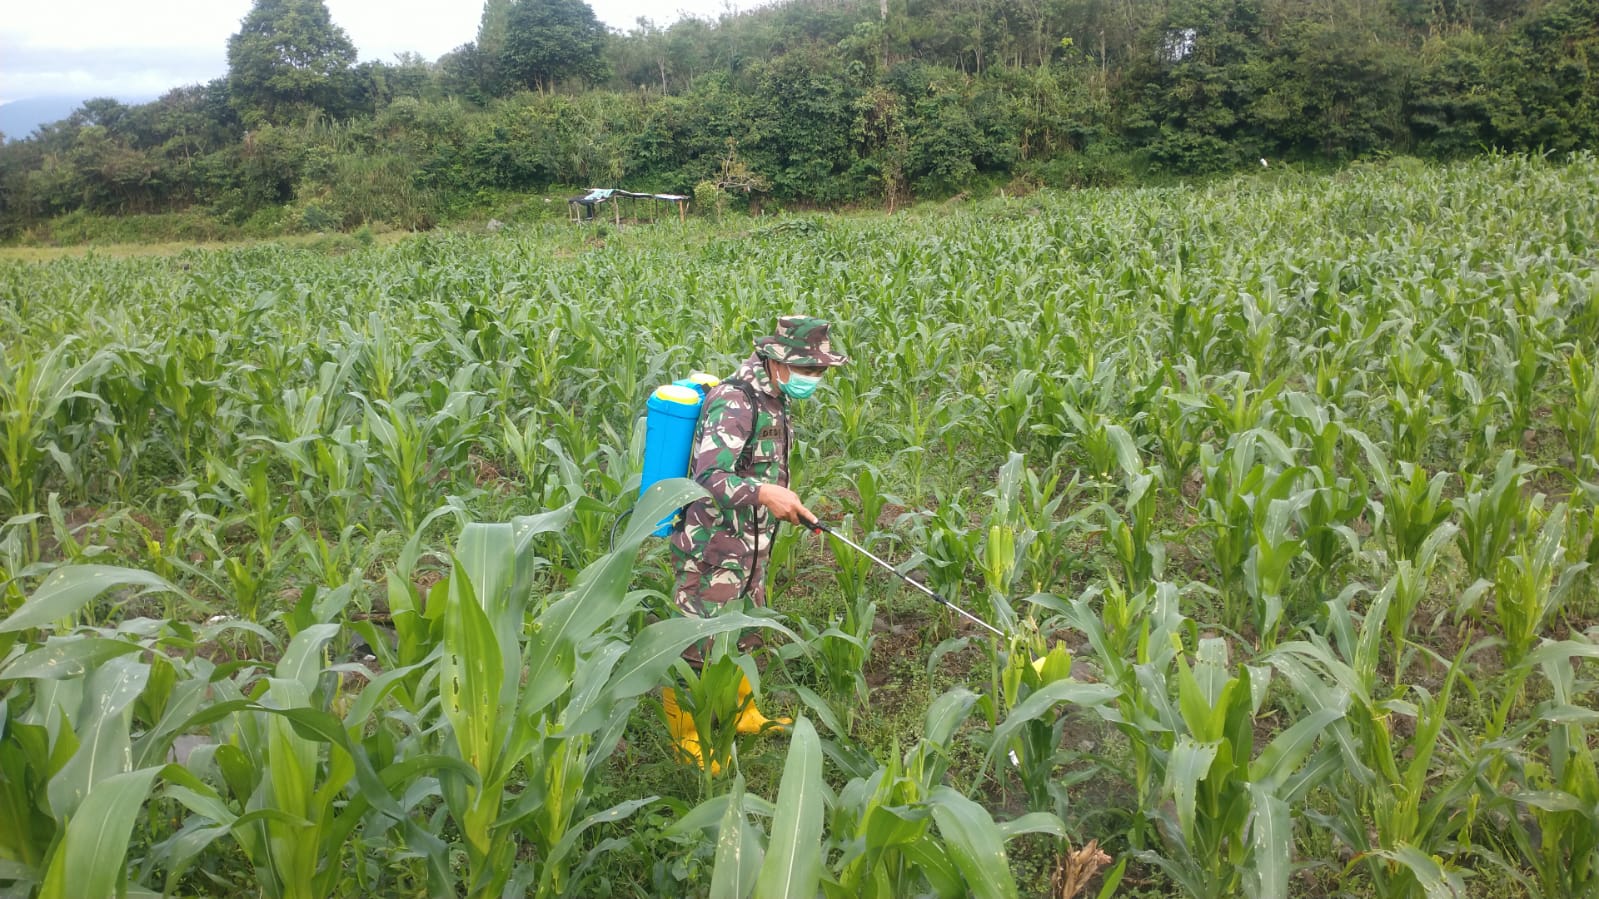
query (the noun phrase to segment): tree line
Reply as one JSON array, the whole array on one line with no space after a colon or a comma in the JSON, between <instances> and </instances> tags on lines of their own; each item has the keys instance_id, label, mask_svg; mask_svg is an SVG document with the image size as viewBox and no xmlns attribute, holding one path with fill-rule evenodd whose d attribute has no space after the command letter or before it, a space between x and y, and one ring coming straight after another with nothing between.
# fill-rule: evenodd
<instances>
[{"instance_id":1,"label":"tree line","mask_svg":"<svg viewBox=\"0 0 1599 899\"><path fill-rule=\"evenodd\" d=\"M582 0L486 0L476 40L433 61L404 53L391 62L363 62L321 0L257 0L228 45L228 75L133 107L101 98L22 139L0 144L0 236L12 238L61 218L176 212L259 231L346 228L368 223L421 228L508 193L587 185L694 192L701 201L831 207L947 196L985 184L1103 185L1147 177L1215 173L1278 159L1325 165L1398 153L1449 159L1493 149L1556 153L1599 145L1599 0L795 0L710 21L693 17L663 28L643 19L625 34L606 29Z\"/></svg>"}]
</instances>

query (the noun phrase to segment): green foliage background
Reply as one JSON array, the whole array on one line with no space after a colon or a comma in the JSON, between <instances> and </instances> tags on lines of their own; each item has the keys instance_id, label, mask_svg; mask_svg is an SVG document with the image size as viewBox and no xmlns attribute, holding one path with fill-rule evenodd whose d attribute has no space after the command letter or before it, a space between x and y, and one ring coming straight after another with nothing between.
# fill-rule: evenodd
<instances>
[{"instance_id":1,"label":"green foliage background","mask_svg":"<svg viewBox=\"0 0 1599 899\"><path fill-rule=\"evenodd\" d=\"M1086 186L1203 174L1287 162L1322 165L1402 153L1450 159L1493 149L1540 152L1592 147L1599 138L1599 4L1596 0L1288 3L1281 0L896 0L782 4L745 13L607 33L584 3L486 3L478 40L431 62L410 54L389 63L360 63L321 2L262 0L230 43L230 76L132 107L103 99L0 149L0 236L48 241L71 235L49 223L67 214L121 215L184 212L243 234L383 225L410 230L500 205L509 194L596 185L689 193L736 161L759 178L760 190L732 192L735 205L827 207L935 198L984 187Z\"/></svg>"}]
</instances>

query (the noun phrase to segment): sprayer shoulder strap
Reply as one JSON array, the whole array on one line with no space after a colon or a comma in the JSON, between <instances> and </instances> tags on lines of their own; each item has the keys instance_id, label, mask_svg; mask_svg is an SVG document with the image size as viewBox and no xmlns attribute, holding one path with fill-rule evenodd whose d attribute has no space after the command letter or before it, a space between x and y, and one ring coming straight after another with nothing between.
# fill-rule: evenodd
<instances>
[{"instance_id":1,"label":"sprayer shoulder strap","mask_svg":"<svg viewBox=\"0 0 1599 899\"><path fill-rule=\"evenodd\" d=\"M740 379L728 379L722 383L734 386L742 393L751 410L750 432L737 460L734 472L741 476L748 476L751 472L753 455L759 436L758 430L760 411L754 387L748 382Z\"/></svg>"}]
</instances>

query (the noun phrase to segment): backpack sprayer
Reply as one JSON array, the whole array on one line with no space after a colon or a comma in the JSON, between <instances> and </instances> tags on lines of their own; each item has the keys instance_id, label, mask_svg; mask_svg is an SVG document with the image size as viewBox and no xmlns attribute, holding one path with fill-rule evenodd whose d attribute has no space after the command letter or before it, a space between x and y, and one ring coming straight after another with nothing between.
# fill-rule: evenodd
<instances>
[{"instance_id":1,"label":"backpack sprayer","mask_svg":"<svg viewBox=\"0 0 1599 899\"><path fill-rule=\"evenodd\" d=\"M693 440L705 398L711 388L720 383L716 376L694 371L690 376L659 387L652 393L647 403L645 444L639 492L640 497L651 486L660 480L687 476ZM659 522L652 534L660 538L668 535L680 510L675 510Z\"/></svg>"}]
</instances>

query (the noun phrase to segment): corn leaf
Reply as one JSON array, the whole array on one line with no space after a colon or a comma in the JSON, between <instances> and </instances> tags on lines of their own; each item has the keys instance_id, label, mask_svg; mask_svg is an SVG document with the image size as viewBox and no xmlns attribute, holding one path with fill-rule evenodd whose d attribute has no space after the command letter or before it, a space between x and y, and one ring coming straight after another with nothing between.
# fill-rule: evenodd
<instances>
[{"instance_id":1,"label":"corn leaf","mask_svg":"<svg viewBox=\"0 0 1599 899\"><path fill-rule=\"evenodd\" d=\"M1011 737L1028 722L1038 719L1059 704L1066 703L1076 706L1099 706L1114 701L1120 692L1110 685L1083 683L1063 679L1041 687L1016 706L1005 720L994 729L989 751L988 764L992 764L1008 745Z\"/></svg>"},{"instance_id":2,"label":"corn leaf","mask_svg":"<svg viewBox=\"0 0 1599 899\"><path fill-rule=\"evenodd\" d=\"M55 569L19 608L0 623L0 633L10 633L37 627L46 627L72 616L88 603L109 589L124 587L138 587L153 591L169 592L184 595L182 591L163 578L146 571L105 565L76 565Z\"/></svg>"},{"instance_id":3,"label":"corn leaf","mask_svg":"<svg viewBox=\"0 0 1599 899\"><path fill-rule=\"evenodd\" d=\"M1054 813L1034 812L1012 820L996 824L1003 840L1007 841L1023 834L1038 833L1046 833L1064 839L1068 836L1064 823Z\"/></svg>"},{"instance_id":4,"label":"corn leaf","mask_svg":"<svg viewBox=\"0 0 1599 899\"><path fill-rule=\"evenodd\" d=\"M637 637L614 671L611 692L613 698L619 700L639 695L657 686L662 676L689 645L715 635L748 628L771 627L797 640L792 632L766 618L758 618L738 612L729 612L708 618L674 617L650 624Z\"/></svg>"},{"instance_id":5,"label":"corn leaf","mask_svg":"<svg viewBox=\"0 0 1599 899\"><path fill-rule=\"evenodd\" d=\"M1253 806L1253 820L1251 826L1251 837L1256 888L1252 895L1263 898L1289 896L1288 888L1293 827L1288 805L1268 788L1259 784L1251 784L1249 789Z\"/></svg>"},{"instance_id":6,"label":"corn leaf","mask_svg":"<svg viewBox=\"0 0 1599 899\"><path fill-rule=\"evenodd\" d=\"M800 717L794 723L790 746L776 802L777 809L766 854L760 869L754 893L757 897L814 897L819 888L823 862L822 837L825 787L821 775L822 754L818 735L808 719Z\"/></svg>"},{"instance_id":7,"label":"corn leaf","mask_svg":"<svg viewBox=\"0 0 1599 899\"><path fill-rule=\"evenodd\" d=\"M59 679L80 677L109 659L144 650L139 644L126 640L73 635L66 637L50 637L43 645L28 651L16 658L0 672L0 680Z\"/></svg>"},{"instance_id":8,"label":"corn leaf","mask_svg":"<svg viewBox=\"0 0 1599 899\"><path fill-rule=\"evenodd\" d=\"M1467 895L1463 881L1458 873L1445 869L1438 860L1411 845L1401 842L1392 849L1376 849L1366 854L1381 857L1405 866L1415 876L1427 899L1462 899Z\"/></svg>"},{"instance_id":9,"label":"corn leaf","mask_svg":"<svg viewBox=\"0 0 1599 899\"><path fill-rule=\"evenodd\" d=\"M307 694L314 691L323 669L322 647L339 633L340 625L335 623L315 624L302 630L294 636L275 669L276 678L297 681Z\"/></svg>"},{"instance_id":10,"label":"corn leaf","mask_svg":"<svg viewBox=\"0 0 1599 899\"><path fill-rule=\"evenodd\" d=\"M144 689L151 667L130 657L117 657L96 669L84 682L83 697L75 725L78 748L66 765L51 779L48 790L51 809L58 818L71 817L97 782L132 769L132 752L128 709Z\"/></svg>"},{"instance_id":11,"label":"corn leaf","mask_svg":"<svg viewBox=\"0 0 1599 899\"><path fill-rule=\"evenodd\" d=\"M117 894L135 820L149 793L151 784L160 769L151 767L114 775L96 783L68 824L64 837L55 850L40 889L40 899L65 899L69 897L112 896Z\"/></svg>"},{"instance_id":12,"label":"corn leaf","mask_svg":"<svg viewBox=\"0 0 1599 899\"><path fill-rule=\"evenodd\" d=\"M945 744L970 714L977 700L976 694L963 687L956 687L947 691L934 700L927 711L924 737L932 744L941 746Z\"/></svg>"},{"instance_id":13,"label":"corn leaf","mask_svg":"<svg viewBox=\"0 0 1599 899\"><path fill-rule=\"evenodd\" d=\"M709 895L713 899L743 899L753 891L764 853L743 809L744 779L740 774L735 780L728 795L727 807L719 825L714 869Z\"/></svg>"},{"instance_id":14,"label":"corn leaf","mask_svg":"<svg viewBox=\"0 0 1599 899\"><path fill-rule=\"evenodd\" d=\"M502 682L504 675L500 646L488 615L477 600L468 574L459 568L450 577L444 632L443 653L440 662L440 689L444 712L452 727L462 759L483 775L490 772L497 760L499 726Z\"/></svg>"},{"instance_id":15,"label":"corn leaf","mask_svg":"<svg viewBox=\"0 0 1599 899\"><path fill-rule=\"evenodd\" d=\"M964 878L970 894L981 898L1014 899L1018 894L1003 845L1003 835L985 808L949 787L939 785L929 796L933 818L955 864Z\"/></svg>"},{"instance_id":16,"label":"corn leaf","mask_svg":"<svg viewBox=\"0 0 1599 899\"><path fill-rule=\"evenodd\" d=\"M1195 817L1195 808L1199 783L1205 779L1218 753L1219 743L1199 743L1188 735L1180 735L1172 749L1167 766L1167 789L1174 798L1179 823L1184 839L1193 843Z\"/></svg>"}]
</instances>

